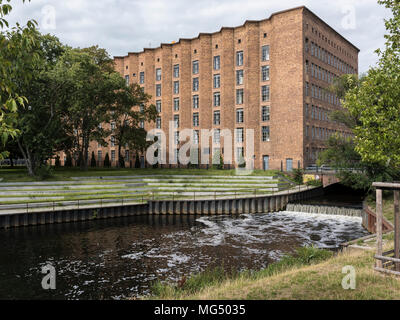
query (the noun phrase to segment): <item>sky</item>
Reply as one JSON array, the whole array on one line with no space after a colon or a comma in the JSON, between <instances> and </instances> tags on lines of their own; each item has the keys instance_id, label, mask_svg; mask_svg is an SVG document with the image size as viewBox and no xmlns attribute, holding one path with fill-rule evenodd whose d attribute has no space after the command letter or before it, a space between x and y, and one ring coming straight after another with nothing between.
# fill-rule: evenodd
<instances>
[{"instance_id":1,"label":"sky","mask_svg":"<svg viewBox=\"0 0 400 320\"><path fill-rule=\"evenodd\" d=\"M97 44L106 49L113 56L125 55L129 52L141 51L145 47L157 47L162 43L177 41L181 38L194 38L201 32L218 32L222 26L231 27L242 25L245 20L259 20L267 18L274 12L304 5L332 27L361 50L359 57L359 72L364 72L376 64L378 57L374 51L384 46L385 29L384 22L392 14L375 0L278 0L131 0L32 0L23 4L21 0L12 0L13 10L8 19L11 23L19 22L23 24L30 19L35 19L43 33L50 33L59 37L62 42L74 47L85 47Z\"/></svg>"}]
</instances>

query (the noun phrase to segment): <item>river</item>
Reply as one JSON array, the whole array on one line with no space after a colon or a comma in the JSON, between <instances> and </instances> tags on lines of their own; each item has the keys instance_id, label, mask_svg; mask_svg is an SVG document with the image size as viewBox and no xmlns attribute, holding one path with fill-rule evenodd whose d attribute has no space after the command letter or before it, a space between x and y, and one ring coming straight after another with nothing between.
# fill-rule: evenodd
<instances>
[{"instance_id":1,"label":"river","mask_svg":"<svg viewBox=\"0 0 400 320\"><path fill-rule=\"evenodd\" d=\"M281 213L233 216L146 216L21 228L0 231L0 299L119 299L148 295L152 281L159 279L173 282L197 272L218 266L240 270L247 269L258 270L278 260L285 254L292 254L299 246L312 245L324 248L336 248L341 243L368 234L362 227L360 218L316 215L288 212ZM42 289L41 283L44 276L41 272L43 265L52 264L56 271L56 289L48 291Z\"/></svg>"}]
</instances>

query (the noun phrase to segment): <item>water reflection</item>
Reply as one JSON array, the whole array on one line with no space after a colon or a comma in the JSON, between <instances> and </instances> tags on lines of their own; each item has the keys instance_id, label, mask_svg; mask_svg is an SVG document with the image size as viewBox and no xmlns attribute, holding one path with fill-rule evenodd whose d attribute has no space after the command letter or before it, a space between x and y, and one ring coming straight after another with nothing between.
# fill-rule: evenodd
<instances>
[{"instance_id":1,"label":"water reflection","mask_svg":"<svg viewBox=\"0 0 400 320\"><path fill-rule=\"evenodd\" d=\"M0 251L0 299L120 299L125 297L147 294L152 281L158 278L171 281L175 281L186 275L210 268L222 265L227 268L244 269L260 269L277 260L286 253L292 253L298 246L314 244L323 247L335 247L342 242L365 235L359 218L333 217L285 212L275 214L245 215L235 217L219 216L145 216L15 229L0 232L0 241L3 245ZM57 289L50 292L41 289L41 266L51 262L57 270Z\"/></svg>"}]
</instances>

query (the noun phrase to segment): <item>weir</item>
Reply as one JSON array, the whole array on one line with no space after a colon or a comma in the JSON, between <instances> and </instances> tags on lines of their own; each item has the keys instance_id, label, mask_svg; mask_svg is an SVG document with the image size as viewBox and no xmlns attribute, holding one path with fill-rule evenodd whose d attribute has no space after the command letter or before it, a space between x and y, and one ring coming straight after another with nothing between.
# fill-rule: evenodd
<instances>
[{"instance_id":1,"label":"weir","mask_svg":"<svg viewBox=\"0 0 400 320\"><path fill-rule=\"evenodd\" d=\"M344 216L363 217L364 211L363 209L351 208L346 207L324 206L319 205L299 204L288 204L286 210L292 212L298 212L314 214L338 215Z\"/></svg>"}]
</instances>

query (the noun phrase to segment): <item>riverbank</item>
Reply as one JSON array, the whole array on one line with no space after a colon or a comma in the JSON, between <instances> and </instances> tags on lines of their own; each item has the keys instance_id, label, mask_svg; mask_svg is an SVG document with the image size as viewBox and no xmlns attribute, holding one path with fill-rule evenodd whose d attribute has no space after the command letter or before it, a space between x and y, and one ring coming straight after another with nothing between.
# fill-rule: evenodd
<instances>
[{"instance_id":1,"label":"riverbank","mask_svg":"<svg viewBox=\"0 0 400 320\"><path fill-rule=\"evenodd\" d=\"M379 300L395 300L400 299L400 279L383 275L373 271L374 259L373 241L369 240L363 245L368 245L370 250L347 250L336 255L326 251L311 248L303 249L294 256L285 258L279 262L271 265L266 269L253 274L245 273L222 277L220 276L210 277L210 273L203 275L198 275L186 281L186 285L181 283L180 287L175 285L163 285L159 283L154 286L152 299L179 300L223 300L227 299L240 300ZM353 266L356 271L356 290L344 290L341 285L344 275L341 270L346 266ZM391 250L389 243L385 249ZM388 239L392 236L387 235Z\"/></svg>"}]
</instances>

